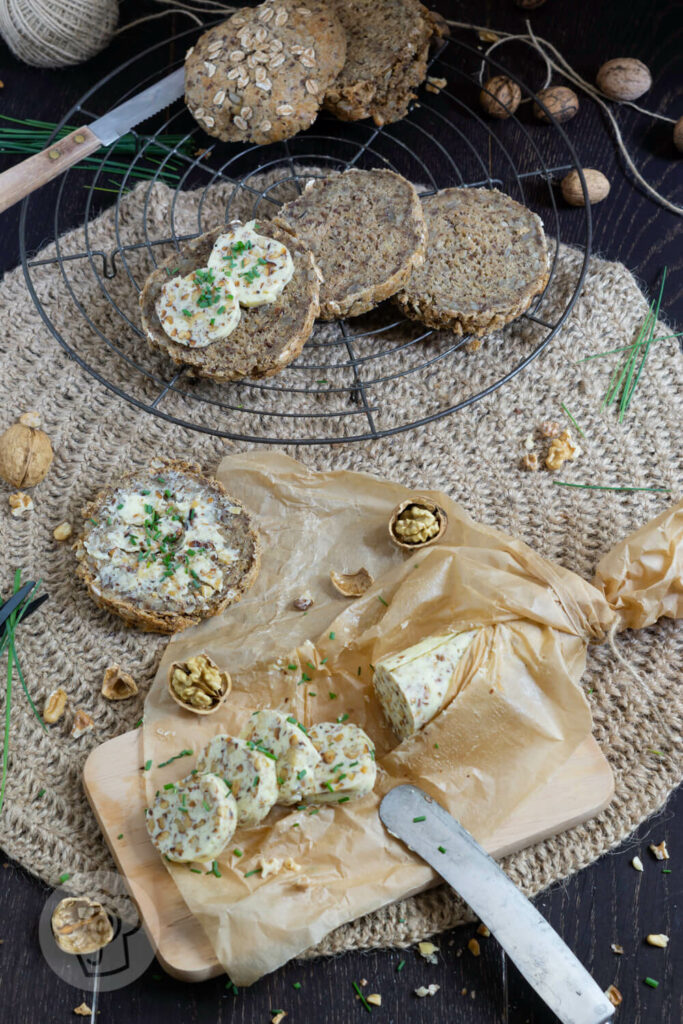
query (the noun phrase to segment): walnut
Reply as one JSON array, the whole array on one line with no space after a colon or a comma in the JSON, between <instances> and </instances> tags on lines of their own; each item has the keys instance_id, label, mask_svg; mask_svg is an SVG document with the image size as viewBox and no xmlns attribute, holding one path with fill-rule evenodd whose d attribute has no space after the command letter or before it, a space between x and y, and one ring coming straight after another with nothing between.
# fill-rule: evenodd
<instances>
[{"instance_id":1,"label":"walnut","mask_svg":"<svg viewBox=\"0 0 683 1024\"><path fill-rule=\"evenodd\" d=\"M67 699L67 692L61 687L51 693L46 700L43 712L43 720L48 724L55 724L63 715L66 707Z\"/></svg>"},{"instance_id":2,"label":"walnut","mask_svg":"<svg viewBox=\"0 0 683 1024\"><path fill-rule=\"evenodd\" d=\"M503 75L498 75L488 79L480 93L479 99L482 107L490 116L499 119L506 119L515 113L521 101L522 95L519 85L511 79Z\"/></svg>"},{"instance_id":3,"label":"walnut","mask_svg":"<svg viewBox=\"0 0 683 1024\"><path fill-rule=\"evenodd\" d=\"M169 671L168 686L171 697L179 706L196 714L210 714L217 710L229 694L231 687L231 680L228 672L221 672L215 662L206 653L201 653L182 663L173 663Z\"/></svg>"},{"instance_id":4,"label":"walnut","mask_svg":"<svg viewBox=\"0 0 683 1024\"><path fill-rule=\"evenodd\" d=\"M314 603L313 599L310 594L306 593L293 601L293 607L299 611L306 611L312 607Z\"/></svg>"},{"instance_id":5,"label":"walnut","mask_svg":"<svg viewBox=\"0 0 683 1024\"><path fill-rule=\"evenodd\" d=\"M390 518L389 529L391 539L399 546L407 549L425 546L438 540L445 532L447 525L447 516L445 511L428 499L420 497L402 503L394 510Z\"/></svg>"},{"instance_id":6,"label":"walnut","mask_svg":"<svg viewBox=\"0 0 683 1024\"><path fill-rule=\"evenodd\" d=\"M573 441L569 430L567 429L561 433L559 437L552 440L545 462L547 468L552 471L558 470L567 461L574 461L581 453L581 448Z\"/></svg>"},{"instance_id":7,"label":"walnut","mask_svg":"<svg viewBox=\"0 0 683 1024\"><path fill-rule=\"evenodd\" d=\"M583 169L589 203L594 204L600 202L606 198L610 191L610 184L607 178L599 171L595 169ZM561 186L562 195L568 204L574 206L586 206L585 199L579 175L577 170L572 170L562 179Z\"/></svg>"},{"instance_id":8,"label":"walnut","mask_svg":"<svg viewBox=\"0 0 683 1024\"><path fill-rule=\"evenodd\" d=\"M262 880L270 876L273 876L277 874L281 871L283 864L282 860L276 857L270 858L260 857L257 863L260 870L260 877Z\"/></svg>"},{"instance_id":9,"label":"walnut","mask_svg":"<svg viewBox=\"0 0 683 1024\"><path fill-rule=\"evenodd\" d=\"M75 714L71 732L72 738L78 739L87 732L91 731L94 726L94 721L90 715L83 709L78 709Z\"/></svg>"},{"instance_id":10,"label":"walnut","mask_svg":"<svg viewBox=\"0 0 683 1024\"><path fill-rule=\"evenodd\" d=\"M73 1010L74 1014L82 1016L92 1016L92 1009L84 1002L78 1006Z\"/></svg>"},{"instance_id":11,"label":"walnut","mask_svg":"<svg viewBox=\"0 0 683 1024\"><path fill-rule=\"evenodd\" d=\"M9 496L9 503L12 517L17 518L33 510L34 506L32 498L24 492L17 492Z\"/></svg>"},{"instance_id":12,"label":"walnut","mask_svg":"<svg viewBox=\"0 0 683 1024\"><path fill-rule=\"evenodd\" d=\"M534 472L538 470L539 461L538 460L538 455L534 452L528 452L522 457L521 462L522 466L525 470Z\"/></svg>"},{"instance_id":13,"label":"walnut","mask_svg":"<svg viewBox=\"0 0 683 1024\"><path fill-rule=\"evenodd\" d=\"M544 105L555 120L561 123L567 122L577 114L579 109L579 101L575 92L570 88L563 86L557 86L542 90L537 94L538 98ZM552 123L551 119L542 107L536 101L533 106L533 113L538 120L548 124Z\"/></svg>"},{"instance_id":14,"label":"walnut","mask_svg":"<svg viewBox=\"0 0 683 1024\"><path fill-rule=\"evenodd\" d=\"M472 938L467 942L467 947L471 954L475 957L479 957L481 952L480 948L480 944L476 938Z\"/></svg>"},{"instance_id":15,"label":"walnut","mask_svg":"<svg viewBox=\"0 0 683 1024\"><path fill-rule=\"evenodd\" d=\"M560 424L556 421L545 420L541 423L539 429L542 436L546 438L554 438L560 435L561 429Z\"/></svg>"},{"instance_id":16,"label":"walnut","mask_svg":"<svg viewBox=\"0 0 683 1024\"><path fill-rule=\"evenodd\" d=\"M103 680L101 692L106 699L116 701L128 699L138 693L138 688L134 679L127 673L122 671L118 664L113 664L106 669Z\"/></svg>"},{"instance_id":17,"label":"walnut","mask_svg":"<svg viewBox=\"0 0 683 1024\"><path fill-rule=\"evenodd\" d=\"M8 428L0 437L0 477L15 487L33 487L45 478L53 459L53 452L49 436L41 430L21 422L17 422Z\"/></svg>"},{"instance_id":18,"label":"walnut","mask_svg":"<svg viewBox=\"0 0 683 1024\"><path fill-rule=\"evenodd\" d=\"M363 595L371 586L373 582L373 578L366 568L360 568L357 572L342 574L335 572L334 570L330 572L330 578L332 583L336 590L344 596L351 597L358 597Z\"/></svg>"},{"instance_id":19,"label":"walnut","mask_svg":"<svg viewBox=\"0 0 683 1024\"><path fill-rule=\"evenodd\" d=\"M64 521L57 526L53 531L54 540L61 541L68 539L72 534L72 527L70 523L66 521Z\"/></svg>"},{"instance_id":20,"label":"walnut","mask_svg":"<svg viewBox=\"0 0 683 1024\"><path fill-rule=\"evenodd\" d=\"M79 955L92 953L103 948L111 942L114 933L110 920L101 904L86 897L69 897L60 901L53 912L51 920L53 934L58 947L65 952Z\"/></svg>"},{"instance_id":21,"label":"walnut","mask_svg":"<svg viewBox=\"0 0 683 1024\"><path fill-rule=\"evenodd\" d=\"M656 845L654 844L650 844L649 848L656 859L661 861L670 859L665 839L660 844Z\"/></svg>"},{"instance_id":22,"label":"walnut","mask_svg":"<svg viewBox=\"0 0 683 1024\"><path fill-rule=\"evenodd\" d=\"M605 994L610 1002L615 1006L619 1006L622 1002L623 997L618 989L614 985L610 985L605 992Z\"/></svg>"},{"instance_id":23,"label":"walnut","mask_svg":"<svg viewBox=\"0 0 683 1024\"><path fill-rule=\"evenodd\" d=\"M596 83L601 91L611 99L619 101L633 101L637 99L650 89L652 85L652 77L648 67L642 62L634 58L617 58L608 61L599 68L596 78Z\"/></svg>"}]
</instances>

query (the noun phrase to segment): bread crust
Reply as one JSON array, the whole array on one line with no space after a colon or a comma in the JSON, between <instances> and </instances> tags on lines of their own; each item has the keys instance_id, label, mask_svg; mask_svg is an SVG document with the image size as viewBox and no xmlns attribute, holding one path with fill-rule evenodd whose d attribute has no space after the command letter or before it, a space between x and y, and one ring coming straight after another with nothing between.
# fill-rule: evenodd
<instances>
[{"instance_id":1,"label":"bread crust","mask_svg":"<svg viewBox=\"0 0 683 1024\"><path fill-rule=\"evenodd\" d=\"M425 262L392 299L405 316L436 329L449 329L458 335L469 334L481 336L501 328L521 315L544 289L549 279L548 250L542 223L538 216L508 196L494 189L451 188L443 190L422 200L429 240Z\"/></svg>"},{"instance_id":2,"label":"bread crust","mask_svg":"<svg viewBox=\"0 0 683 1024\"><path fill-rule=\"evenodd\" d=\"M144 631L165 634L174 634L222 612L228 605L237 603L255 581L260 570L261 554L261 543L249 513L239 501L231 496L219 481L203 474L198 466L184 461L164 458L153 460L153 472L174 471L191 477L227 501L243 509L248 522L248 535L252 544L251 558L246 572L235 589L235 597L217 595L207 610L201 613L164 612L140 607L132 601L107 596L101 593L97 586L97 578L89 564L84 545L86 533L82 532L73 546L79 560L76 570L77 577L83 581L93 601L101 608L121 618L127 625ZM116 485L103 489L81 510L84 521L97 517L102 507L115 490L125 486L127 481L140 477L142 470L126 473Z\"/></svg>"},{"instance_id":3,"label":"bread crust","mask_svg":"<svg viewBox=\"0 0 683 1024\"><path fill-rule=\"evenodd\" d=\"M430 42L436 36L448 34L448 28L443 18L434 15L417 0L328 0L347 33L347 58L343 69L326 92L324 105L341 120L350 121L371 117L378 126L397 121L405 116L416 89L426 78Z\"/></svg>"},{"instance_id":4,"label":"bread crust","mask_svg":"<svg viewBox=\"0 0 683 1024\"><path fill-rule=\"evenodd\" d=\"M325 320L362 315L392 295L407 282L414 268L423 262L427 243L426 227L418 194L413 185L400 175L388 170L351 170L309 182L303 194L282 208L274 220L311 248L324 279L320 287L320 319Z\"/></svg>"},{"instance_id":5,"label":"bread crust","mask_svg":"<svg viewBox=\"0 0 683 1024\"><path fill-rule=\"evenodd\" d=\"M228 227L219 227L183 244L178 251L159 265L147 279L139 298L142 324L147 340L153 347L166 352L177 365L190 367L190 375L225 382L249 377L255 379L272 376L283 369L298 356L311 334L319 308L319 275L311 252L273 221L259 220L259 232L282 242L289 249L294 265L294 276L275 302L250 309L243 309L240 322L229 336L202 348L191 348L173 341L164 331L155 308L163 284L173 277L186 275L206 265L216 240Z\"/></svg>"}]
</instances>

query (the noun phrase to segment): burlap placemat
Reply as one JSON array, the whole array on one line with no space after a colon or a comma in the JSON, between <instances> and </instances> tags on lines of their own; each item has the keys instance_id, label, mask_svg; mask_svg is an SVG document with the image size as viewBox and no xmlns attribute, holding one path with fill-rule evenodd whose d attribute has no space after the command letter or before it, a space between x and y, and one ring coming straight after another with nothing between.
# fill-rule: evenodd
<instances>
[{"instance_id":1,"label":"burlap placemat","mask_svg":"<svg viewBox=\"0 0 683 1024\"><path fill-rule=\"evenodd\" d=\"M45 327L27 293L21 268L6 275L0 287L2 311L0 378L3 382L2 429L24 410L39 409L57 454L48 478L34 490L35 510L20 521L9 516L6 485L0 492L0 544L4 554L2 584L6 596L14 567L42 580L51 600L21 629L20 648L27 681L40 708L50 690L62 684L69 693L69 714L45 736L31 715L23 694L16 687L11 716L11 760L5 807L0 820L0 842L5 852L53 886L65 871L75 876L113 867L82 790L80 770L91 748L134 726L165 640L128 630L118 620L97 609L74 579L74 558L69 546L53 541L52 528L64 519L77 523L81 506L96 490L157 452L195 460L210 471L233 444L167 424L130 406L96 383L65 355ZM583 357L631 342L648 307L626 267L595 258L569 322L542 355L507 386L456 415L387 440L335 447L288 446L287 451L313 468L362 469L420 487L442 488L459 501L472 516L522 538L544 555L591 579L598 559L618 540L680 497L683 455L680 443L682 376L676 341L655 344L624 425L600 404L613 363L611 358L579 362ZM616 796L610 807L595 820L506 859L505 870L528 895L582 868L615 845L664 802L681 777L681 747L683 630L669 619L654 627L616 639L621 652L648 681L647 694L607 646L591 648L583 682L593 711L596 736L616 775ZM477 352L460 351L427 374L396 381L381 427L408 403L411 419L496 376L534 342L534 325L525 322L490 337ZM443 886L342 927L313 952L321 953L406 944L465 920L465 907ZM525 440L544 419L563 420L563 401L585 432L582 457L559 476L579 482L670 487L671 495L555 488L552 473L520 470ZM107 350L74 307L56 263L42 268L38 290L56 325L104 373L124 384L120 360ZM159 185L148 197L138 190L126 198L118 225L125 241L142 241L142 212L147 197L147 221L166 231L172 195ZM94 322L126 338L126 327L81 259L68 265L69 280ZM573 288L581 255L563 246L544 312L557 317ZM140 698L112 705L99 695L103 671L116 660L140 683ZM136 292L122 268L108 284L117 303L136 321ZM91 247L109 252L115 245L113 213L107 212L89 226ZM186 193L175 204L176 229L196 230L197 197ZM93 715L97 727L78 741L69 737L73 710L83 707ZM62 252L77 252L85 246L82 228L61 239ZM221 186L204 209L204 217L218 216L226 198ZM172 399L167 408L183 416L182 399ZM211 407L192 413L211 423ZM670 725L664 736L653 709ZM125 913L125 902L111 900L113 907ZM423 344L437 346L445 341L437 336ZM54 244L40 255L54 255Z\"/></svg>"}]
</instances>

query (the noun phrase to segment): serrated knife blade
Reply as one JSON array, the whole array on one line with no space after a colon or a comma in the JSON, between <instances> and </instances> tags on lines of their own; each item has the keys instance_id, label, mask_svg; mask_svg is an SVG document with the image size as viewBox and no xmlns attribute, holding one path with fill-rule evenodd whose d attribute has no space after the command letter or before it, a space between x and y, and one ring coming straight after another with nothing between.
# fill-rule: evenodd
<instances>
[{"instance_id":1,"label":"serrated knife blade","mask_svg":"<svg viewBox=\"0 0 683 1024\"><path fill-rule=\"evenodd\" d=\"M0 174L0 212L5 210L43 185L62 174L65 170L99 149L102 145L110 145L137 125L160 111L184 94L184 68L181 67L146 89L121 104L89 125L78 128L53 143L49 148L22 161Z\"/></svg>"},{"instance_id":2,"label":"serrated knife blade","mask_svg":"<svg viewBox=\"0 0 683 1024\"><path fill-rule=\"evenodd\" d=\"M379 815L387 830L433 867L462 897L486 925L523 975L563 1024L604 1024L613 1017L615 1009L601 989L559 936L462 825L422 790L411 785L400 785L389 791L380 804Z\"/></svg>"}]
</instances>

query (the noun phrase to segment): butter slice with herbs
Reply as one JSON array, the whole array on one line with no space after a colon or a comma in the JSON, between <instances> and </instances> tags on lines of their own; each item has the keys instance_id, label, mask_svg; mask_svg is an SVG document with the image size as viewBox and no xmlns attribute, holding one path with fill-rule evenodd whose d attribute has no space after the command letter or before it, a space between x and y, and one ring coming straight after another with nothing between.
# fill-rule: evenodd
<instances>
[{"instance_id":1,"label":"butter slice with herbs","mask_svg":"<svg viewBox=\"0 0 683 1024\"><path fill-rule=\"evenodd\" d=\"M235 832L238 814L236 802L224 780L213 774L191 774L177 783L170 784L157 792L153 804L146 812L146 824L152 843L160 853L175 862L207 861L218 857Z\"/></svg>"},{"instance_id":2,"label":"butter slice with herbs","mask_svg":"<svg viewBox=\"0 0 683 1024\"><path fill-rule=\"evenodd\" d=\"M282 292L293 276L294 266L290 252L280 241L258 234L256 222L252 220L245 224L235 224L217 238L207 265L217 274L230 279L232 292L243 307L255 307L274 302Z\"/></svg>"},{"instance_id":3,"label":"butter slice with herbs","mask_svg":"<svg viewBox=\"0 0 683 1024\"><path fill-rule=\"evenodd\" d=\"M260 751L254 741L232 737L226 734L218 734L200 752L196 766L200 772L208 772L220 776L226 783L236 801L239 825L252 826L259 824L267 815L278 800L278 790L275 755L264 748Z\"/></svg>"},{"instance_id":4,"label":"butter slice with herbs","mask_svg":"<svg viewBox=\"0 0 683 1024\"><path fill-rule=\"evenodd\" d=\"M304 800L308 803L343 803L363 797L373 790L376 778L376 767L374 747L366 733L359 727L351 723L320 722L311 726L308 731L309 738L320 755L321 760L313 772L312 788L305 794Z\"/></svg>"},{"instance_id":5,"label":"butter slice with herbs","mask_svg":"<svg viewBox=\"0 0 683 1024\"><path fill-rule=\"evenodd\" d=\"M452 695L451 686L457 666L476 634L475 630L455 634L451 633L430 637L399 653L380 659L375 666L373 684L376 695L393 730L398 738L402 740L412 735L425 725L439 713Z\"/></svg>"},{"instance_id":6,"label":"butter slice with herbs","mask_svg":"<svg viewBox=\"0 0 683 1024\"><path fill-rule=\"evenodd\" d=\"M160 322L164 331L173 341L191 348L203 348L230 335L240 321L241 309L228 277L210 268L199 268L185 277L174 277L164 283L155 307Z\"/></svg>"},{"instance_id":7,"label":"butter slice with herbs","mask_svg":"<svg viewBox=\"0 0 683 1024\"><path fill-rule=\"evenodd\" d=\"M320 761L320 756L304 728L293 715L287 715L274 709L264 709L253 713L249 721L241 733L241 738L266 749L277 758L275 767L278 786L277 804L292 805L301 802L311 783L314 770Z\"/></svg>"}]
</instances>

